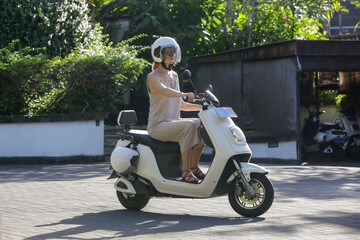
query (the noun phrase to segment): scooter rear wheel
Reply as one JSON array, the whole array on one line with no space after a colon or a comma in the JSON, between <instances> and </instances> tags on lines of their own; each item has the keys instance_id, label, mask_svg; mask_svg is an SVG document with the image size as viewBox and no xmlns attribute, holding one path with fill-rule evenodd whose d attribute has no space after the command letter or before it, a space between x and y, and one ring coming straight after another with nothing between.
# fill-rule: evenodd
<instances>
[{"instance_id":1,"label":"scooter rear wheel","mask_svg":"<svg viewBox=\"0 0 360 240\"><path fill-rule=\"evenodd\" d=\"M250 184L254 189L257 195L253 198L251 198L246 195L245 190L240 181L236 179L232 182L229 192L228 196L229 202L234 211L241 215L245 217L256 217L264 213L271 207L274 197L274 189L272 184L270 180L263 174L256 173L252 173L251 176Z\"/></svg>"},{"instance_id":2,"label":"scooter rear wheel","mask_svg":"<svg viewBox=\"0 0 360 240\"><path fill-rule=\"evenodd\" d=\"M150 197L149 195L134 195L121 192L117 191L117 196L119 200L119 201L126 209L131 210L139 210L145 207L149 201Z\"/></svg>"}]
</instances>

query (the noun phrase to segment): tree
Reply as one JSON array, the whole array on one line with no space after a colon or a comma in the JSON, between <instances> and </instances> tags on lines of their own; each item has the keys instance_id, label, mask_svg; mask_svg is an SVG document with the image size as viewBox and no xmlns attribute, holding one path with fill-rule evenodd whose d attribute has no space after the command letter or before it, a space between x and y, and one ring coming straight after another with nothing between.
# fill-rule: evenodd
<instances>
[{"instance_id":1,"label":"tree","mask_svg":"<svg viewBox=\"0 0 360 240\"><path fill-rule=\"evenodd\" d=\"M358 0L352 0L351 3L357 7L355 8L359 8L360 10L360 1ZM360 23L360 22L358 22L355 27L354 29L354 33L355 32Z\"/></svg>"},{"instance_id":2,"label":"tree","mask_svg":"<svg viewBox=\"0 0 360 240\"><path fill-rule=\"evenodd\" d=\"M131 25L128 36L134 36L141 33L146 33L150 35L166 35L174 37L178 40L182 48L183 56L194 56L232 49L254 46L279 41L293 39L325 39L320 30L324 24L328 24L328 20L334 11L344 11L340 4L341 0L280 0L276 1L270 0L192 0L117 0L113 1L105 0L92 0L96 4L99 15L98 19L102 18L105 13L113 15L130 14L131 18ZM152 44L152 38L147 44Z\"/></svg>"},{"instance_id":3,"label":"tree","mask_svg":"<svg viewBox=\"0 0 360 240\"><path fill-rule=\"evenodd\" d=\"M324 39L323 35L319 31L323 24L327 24L329 14L336 10L342 10L337 8L340 0L325 1L321 0L281 0L277 1L263 0L246 0L242 1L228 0L223 4L218 4L218 8L213 12L208 14L206 19L203 19L202 25L206 32L208 44L213 46L217 42L215 51L220 51L253 46L279 41L293 39Z\"/></svg>"}]
</instances>

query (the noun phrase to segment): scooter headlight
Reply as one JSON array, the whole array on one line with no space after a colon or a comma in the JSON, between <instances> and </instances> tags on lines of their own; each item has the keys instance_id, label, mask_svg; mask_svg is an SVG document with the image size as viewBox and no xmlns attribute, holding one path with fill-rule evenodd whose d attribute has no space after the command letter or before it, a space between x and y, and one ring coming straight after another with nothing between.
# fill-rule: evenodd
<instances>
[{"instance_id":1,"label":"scooter headlight","mask_svg":"<svg viewBox=\"0 0 360 240\"><path fill-rule=\"evenodd\" d=\"M233 139L234 139L236 143L243 145L247 144L246 143L246 139L245 136L240 128L236 126L231 126L229 129L230 132L233 137Z\"/></svg>"}]
</instances>

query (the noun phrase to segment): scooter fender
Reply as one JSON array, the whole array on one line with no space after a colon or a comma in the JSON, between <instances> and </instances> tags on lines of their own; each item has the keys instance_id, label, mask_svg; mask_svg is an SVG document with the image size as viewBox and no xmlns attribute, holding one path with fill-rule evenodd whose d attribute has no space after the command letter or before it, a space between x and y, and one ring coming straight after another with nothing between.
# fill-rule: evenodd
<instances>
[{"instance_id":1,"label":"scooter fender","mask_svg":"<svg viewBox=\"0 0 360 240\"><path fill-rule=\"evenodd\" d=\"M247 181L250 181L251 179L251 173L257 173L268 174L268 171L264 168L258 165L250 163L245 163L241 162L240 165L241 166L241 170L243 173ZM231 183L232 182L234 178L235 178L239 175L236 170L232 175L228 178L227 183Z\"/></svg>"}]
</instances>

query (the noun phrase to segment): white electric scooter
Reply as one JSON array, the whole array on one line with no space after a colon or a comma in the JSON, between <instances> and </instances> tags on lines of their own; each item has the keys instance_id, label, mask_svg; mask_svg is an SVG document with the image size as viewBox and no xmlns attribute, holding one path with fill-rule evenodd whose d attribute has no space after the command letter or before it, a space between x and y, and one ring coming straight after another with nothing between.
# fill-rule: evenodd
<instances>
[{"instance_id":1,"label":"white electric scooter","mask_svg":"<svg viewBox=\"0 0 360 240\"><path fill-rule=\"evenodd\" d=\"M213 159L205 177L199 184L188 183L181 180L181 155L178 143L172 142L160 142L149 137L147 131L130 129L130 125L136 124L137 119L136 114L133 110L121 111L118 118L118 124L125 126L124 131L119 133L120 138L110 158L113 174L108 178L117 178L114 185L120 202L126 209L137 210L144 208L151 197L208 198L227 194L231 206L239 214L246 217L256 217L266 212L272 204L274 196L274 191L272 183L267 177L267 170L257 165L249 163L252 153L240 128L234 124L231 117L237 117L234 111L230 108L219 108L219 102L209 89L203 94L196 94L195 102L202 105L202 109L198 115L201 121L201 134L206 144L213 149ZM186 69L182 77L184 82L190 81L191 73Z\"/></svg>"}]
</instances>

